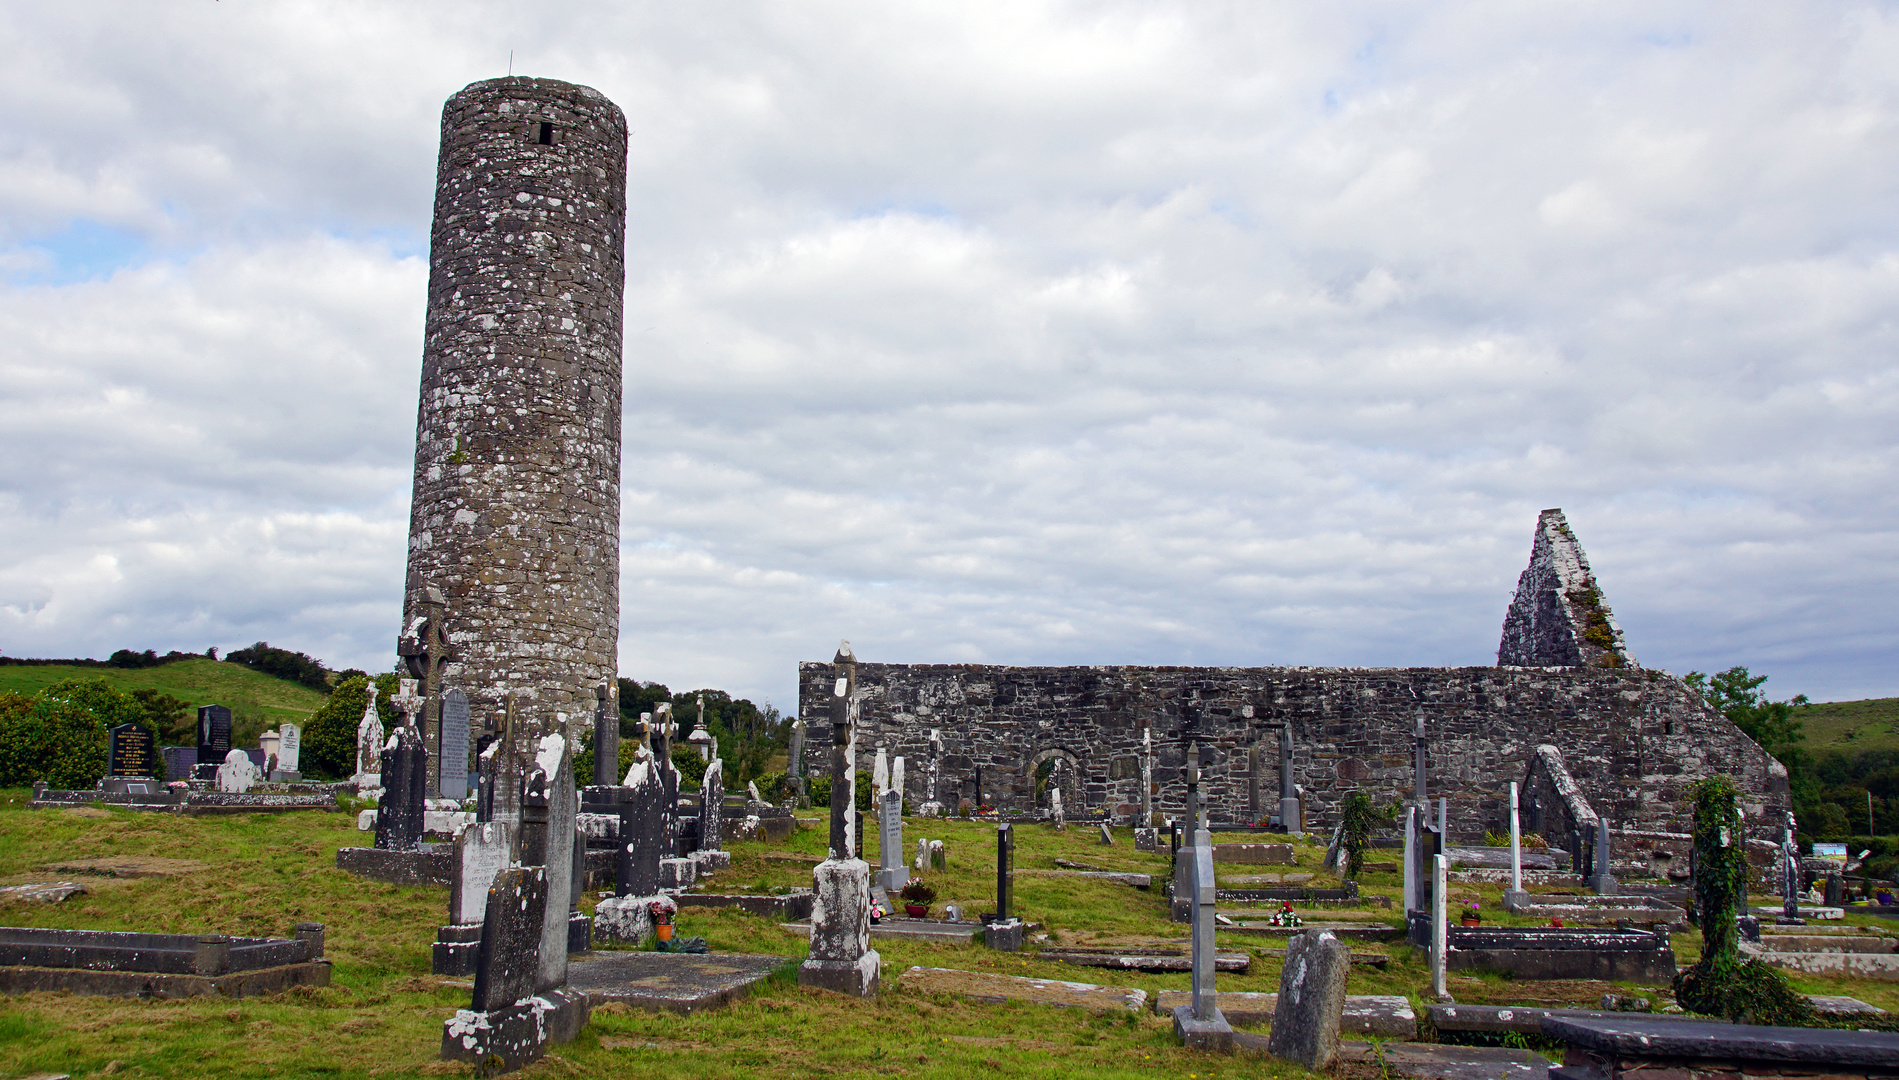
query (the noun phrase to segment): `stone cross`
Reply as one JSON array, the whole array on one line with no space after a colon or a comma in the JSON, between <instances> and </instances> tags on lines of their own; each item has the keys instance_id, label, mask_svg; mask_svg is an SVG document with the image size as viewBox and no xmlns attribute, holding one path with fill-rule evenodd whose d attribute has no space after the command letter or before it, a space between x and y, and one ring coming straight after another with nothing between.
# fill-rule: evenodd
<instances>
[{"instance_id":1,"label":"stone cross","mask_svg":"<svg viewBox=\"0 0 1899 1080\"><path fill-rule=\"evenodd\" d=\"M942 814L942 806L939 793L940 765L944 749L942 737L939 729L931 729L929 739L931 751L927 775L927 797L924 812L930 816L936 816Z\"/></svg>"},{"instance_id":2,"label":"stone cross","mask_svg":"<svg viewBox=\"0 0 1899 1080\"><path fill-rule=\"evenodd\" d=\"M424 746L432 762L443 768L446 760L442 753L440 724L440 684L442 669L451 651L446 625L446 600L440 588L426 587L410 623L399 637L398 651L411 675L420 681L425 702L420 725ZM431 797L441 792L439 777L431 774L427 779L427 792Z\"/></svg>"},{"instance_id":3,"label":"stone cross","mask_svg":"<svg viewBox=\"0 0 1899 1080\"><path fill-rule=\"evenodd\" d=\"M603 682L595 688L597 705L594 728L594 786L613 786L621 773L618 768L620 739L617 684Z\"/></svg>"},{"instance_id":4,"label":"stone cross","mask_svg":"<svg viewBox=\"0 0 1899 1080\"><path fill-rule=\"evenodd\" d=\"M1176 1035L1191 1049L1225 1051L1232 1047L1232 1029L1217 1006L1215 923L1216 882L1209 831L1203 828L1194 831L1192 845L1183 851L1176 865L1175 900L1185 897L1191 912L1192 940L1191 1003L1173 1011Z\"/></svg>"},{"instance_id":5,"label":"stone cross","mask_svg":"<svg viewBox=\"0 0 1899 1080\"><path fill-rule=\"evenodd\" d=\"M831 778L829 850L833 858L852 858L852 825L855 733L853 728L856 660L848 642L843 641L834 658L835 681L831 702Z\"/></svg>"},{"instance_id":6,"label":"stone cross","mask_svg":"<svg viewBox=\"0 0 1899 1080\"><path fill-rule=\"evenodd\" d=\"M1138 824L1143 828L1153 828L1152 784L1153 762L1152 728L1149 726L1142 729L1143 751L1141 765L1141 819Z\"/></svg>"},{"instance_id":7,"label":"stone cross","mask_svg":"<svg viewBox=\"0 0 1899 1080\"><path fill-rule=\"evenodd\" d=\"M1203 805L1199 790L1200 778L1200 761L1197 742L1190 742L1187 758L1187 805L1189 829L1196 831L1204 827L1204 819L1202 815Z\"/></svg>"},{"instance_id":8,"label":"stone cross","mask_svg":"<svg viewBox=\"0 0 1899 1080\"><path fill-rule=\"evenodd\" d=\"M1782 925L1804 925L1804 920L1800 918L1798 897L1800 890L1799 850L1795 838L1797 822L1794 812L1788 811L1786 817L1781 848L1783 887L1783 913L1779 920Z\"/></svg>"}]
</instances>

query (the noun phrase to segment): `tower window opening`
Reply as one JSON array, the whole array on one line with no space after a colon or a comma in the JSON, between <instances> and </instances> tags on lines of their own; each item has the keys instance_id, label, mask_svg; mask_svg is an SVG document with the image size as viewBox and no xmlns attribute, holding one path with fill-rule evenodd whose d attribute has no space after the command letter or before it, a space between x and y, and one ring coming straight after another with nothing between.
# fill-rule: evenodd
<instances>
[{"instance_id":1,"label":"tower window opening","mask_svg":"<svg viewBox=\"0 0 1899 1080\"><path fill-rule=\"evenodd\" d=\"M539 124L538 137L538 143L541 145L553 145L554 125L550 122L542 122Z\"/></svg>"}]
</instances>

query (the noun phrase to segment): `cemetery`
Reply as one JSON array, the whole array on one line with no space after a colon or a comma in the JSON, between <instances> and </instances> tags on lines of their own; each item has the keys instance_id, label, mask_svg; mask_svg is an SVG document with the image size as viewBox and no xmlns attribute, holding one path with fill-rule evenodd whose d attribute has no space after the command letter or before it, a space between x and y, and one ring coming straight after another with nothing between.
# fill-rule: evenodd
<instances>
[{"instance_id":1,"label":"cemetery","mask_svg":"<svg viewBox=\"0 0 1899 1080\"><path fill-rule=\"evenodd\" d=\"M1849 895L1849 863L1809 866L1795 843L1786 770L1681 680L1635 663L1559 510L1543 512L1493 668L1011 667L860 662L849 644L798 668L800 699L769 799L708 728L663 704L622 716L617 678L620 367L627 121L589 87L513 76L470 85L445 105L398 679L387 724L371 682L346 780L307 782L295 723L235 747L228 707L201 707L195 747L160 747L136 724L109 731L97 789L0 793L0 1074L707 1076L1232 1075L1613 1080L1632 1072L1899 1077L1899 926Z\"/></svg>"}]
</instances>

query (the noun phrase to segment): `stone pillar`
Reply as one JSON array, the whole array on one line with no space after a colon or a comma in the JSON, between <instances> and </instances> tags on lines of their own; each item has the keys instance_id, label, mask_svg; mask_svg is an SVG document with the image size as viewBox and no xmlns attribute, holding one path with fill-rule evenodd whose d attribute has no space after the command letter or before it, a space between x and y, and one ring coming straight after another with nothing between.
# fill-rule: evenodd
<instances>
[{"instance_id":1,"label":"stone pillar","mask_svg":"<svg viewBox=\"0 0 1899 1080\"><path fill-rule=\"evenodd\" d=\"M1268 1048L1270 1054L1295 1062L1314 1072L1325 1072L1336 1056L1350 959L1348 947L1330 931L1311 929L1291 936L1280 976L1279 990Z\"/></svg>"},{"instance_id":2,"label":"stone pillar","mask_svg":"<svg viewBox=\"0 0 1899 1080\"><path fill-rule=\"evenodd\" d=\"M1210 836L1204 828L1194 832L1194 841L1183 863L1182 883L1190 887L1192 904L1192 1004L1175 1008L1173 1018L1176 1035L1188 1048L1211 1051L1229 1051L1233 1042L1232 1029L1217 1006L1215 978L1216 958L1215 935L1215 879Z\"/></svg>"},{"instance_id":3,"label":"stone pillar","mask_svg":"<svg viewBox=\"0 0 1899 1080\"><path fill-rule=\"evenodd\" d=\"M1611 856L1612 850L1610 825L1607 817L1599 817L1595 850L1595 864L1593 876L1589 880L1590 888L1600 895L1615 895L1620 887L1612 874Z\"/></svg>"},{"instance_id":4,"label":"stone pillar","mask_svg":"<svg viewBox=\"0 0 1899 1080\"><path fill-rule=\"evenodd\" d=\"M548 990L566 986L571 920L574 909L572 891L573 861L575 854L577 795L573 777L572 746L565 735L559 731L542 736L536 747L536 770L547 774L547 819L543 849L546 871L547 893L541 937L537 990Z\"/></svg>"},{"instance_id":5,"label":"stone pillar","mask_svg":"<svg viewBox=\"0 0 1899 1080\"><path fill-rule=\"evenodd\" d=\"M1507 910L1515 910L1529 902L1529 895L1522 885L1520 814L1520 802L1519 785L1513 781L1509 786L1509 815L1511 858L1511 877L1510 886L1503 896L1503 904Z\"/></svg>"},{"instance_id":6,"label":"stone pillar","mask_svg":"<svg viewBox=\"0 0 1899 1080\"><path fill-rule=\"evenodd\" d=\"M1448 916L1447 859L1443 854L1432 856L1432 903L1430 955L1432 992L1436 1000L1447 1004L1450 1000L1446 987L1446 972L1448 956Z\"/></svg>"},{"instance_id":7,"label":"stone pillar","mask_svg":"<svg viewBox=\"0 0 1899 1080\"><path fill-rule=\"evenodd\" d=\"M834 659L834 685L831 700L831 742L830 851L833 858L849 858L853 853L852 824L854 764L853 757L855 734L853 730L851 705L855 690L855 657L847 641L842 641Z\"/></svg>"},{"instance_id":8,"label":"stone pillar","mask_svg":"<svg viewBox=\"0 0 1899 1080\"><path fill-rule=\"evenodd\" d=\"M487 712L515 687L549 717L563 710L578 722L601 680L613 678L619 617L619 536L625 201L626 123L620 109L592 88L552 80L511 77L475 82L448 99L442 117L416 438L403 626L424 617L425 585L439 586L456 618L456 650L441 674L466 689L475 708Z\"/></svg>"},{"instance_id":9,"label":"stone pillar","mask_svg":"<svg viewBox=\"0 0 1899 1080\"><path fill-rule=\"evenodd\" d=\"M604 682L595 688L597 700L594 729L594 786L615 786L620 778L618 767L620 742L619 715L616 684Z\"/></svg>"},{"instance_id":10,"label":"stone pillar","mask_svg":"<svg viewBox=\"0 0 1899 1080\"><path fill-rule=\"evenodd\" d=\"M1420 708L1416 717L1414 737L1414 759L1415 801L1418 806L1428 807L1427 782L1427 751L1426 728L1423 713Z\"/></svg>"},{"instance_id":11,"label":"stone pillar","mask_svg":"<svg viewBox=\"0 0 1899 1080\"><path fill-rule=\"evenodd\" d=\"M1783 914L1776 921L1783 925L1804 925L1805 921L1799 914L1800 872L1798 847L1795 838L1797 823L1795 815L1788 811L1783 832L1782 861Z\"/></svg>"},{"instance_id":12,"label":"stone pillar","mask_svg":"<svg viewBox=\"0 0 1899 1080\"><path fill-rule=\"evenodd\" d=\"M1403 842L1403 905L1407 914L1418 909L1420 895L1417 881L1418 851L1417 806L1406 806Z\"/></svg>"},{"instance_id":13,"label":"stone pillar","mask_svg":"<svg viewBox=\"0 0 1899 1080\"><path fill-rule=\"evenodd\" d=\"M814 869L814 895L811 945L808 959L799 968L799 984L855 996L873 996L878 992L881 956L869 947L870 867L862 859L826 859Z\"/></svg>"},{"instance_id":14,"label":"stone pillar","mask_svg":"<svg viewBox=\"0 0 1899 1080\"><path fill-rule=\"evenodd\" d=\"M1143 727L1142 736L1140 819L1136 822L1135 845L1137 850L1156 851L1158 846L1158 833L1153 824L1153 808L1152 801L1153 777L1152 728Z\"/></svg>"},{"instance_id":15,"label":"stone pillar","mask_svg":"<svg viewBox=\"0 0 1899 1080\"><path fill-rule=\"evenodd\" d=\"M800 717L793 720L790 733L787 773L797 794L803 797L807 792L803 756L806 728L805 720Z\"/></svg>"},{"instance_id":16,"label":"stone pillar","mask_svg":"<svg viewBox=\"0 0 1899 1080\"><path fill-rule=\"evenodd\" d=\"M1018 951L1023 943L1023 924L1015 914L1013 899L1013 860L1015 844L1012 824L1003 823L997 826L997 863L996 911L992 920L985 928L984 936L987 947L1004 951Z\"/></svg>"},{"instance_id":17,"label":"stone pillar","mask_svg":"<svg viewBox=\"0 0 1899 1080\"><path fill-rule=\"evenodd\" d=\"M1294 778L1294 753L1291 724L1290 720L1280 731L1280 792L1279 809L1282 826L1291 836L1303 836L1302 810Z\"/></svg>"}]
</instances>

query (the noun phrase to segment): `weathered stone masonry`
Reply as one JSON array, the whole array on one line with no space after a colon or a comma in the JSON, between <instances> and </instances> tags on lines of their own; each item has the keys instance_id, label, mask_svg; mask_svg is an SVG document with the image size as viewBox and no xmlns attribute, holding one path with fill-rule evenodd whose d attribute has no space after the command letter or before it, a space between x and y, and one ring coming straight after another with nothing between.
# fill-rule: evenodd
<instances>
[{"instance_id":1,"label":"weathered stone masonry","mask_svg":"<svg viewBox=\"0 0 1899 1080\"><path fill-rule=\"evenodd\" d=\"M449 99L443 113L419 408L404 623L411 626L426 587L444 591L452 652L442 681L465 690L478 723L492 721L506 692L517 692L524 710L545 723L562 710L576 731L592 713L595 686L616 672L623 264L627 130L621 110L593 89L552 80L507 78L474 83Z\"/></svg>"},{"instance_id":2,"label":"weathered stone masonry","mask_svg":"<svg viewBox=\"0 0 1899 1080\"><path fill-rule=\"evenodd\" d=\"M1717 771L1736 776L1749 796L1749 814L1765 827L1768 804L1785 805L1784 790L1773 796L1772 759L1671 675L1654 671L1496 668L1363 668L1011 667L962 665L896 665L859 662L863 725L858 746L928 761L930 729L942 732L944 785L953 797L973 798L974 771L982 769L983 796L1005 810L1031 810L1032 765L1055 751L1075 764L1064 802L1126 819L1138 812L1141 726L1154 726L1156 807L1167 813L1184 814L1184 768L1187 743L1198 742L1212 817L1231 823L1264 817L1277 793L1278 751L1274 724L1292 724L1295 780L1305 789L1307 828L1330 829L1343 793L1364 788L1380 803L1409 795L1414 724L1421 708L1429 731L1431 795L1451 798L1452 837L1467 841L1506 827L1508 781L1523 778L1538 744L1553 743L1596 807L1613 821L1681 831L1693 812L1682 790L1688 780ZM832 666L806 662L800 666L800 710L810 728L805 750L808 769L828 752L829 716L822 706ZM1248 749L1261 744L1261 805L1249 808Z\"/></svg>"},{"instance_id":3,"label":"weathered stone masonry","mask_svg":"<svg viewBox=\"0 0 1899 1080\"><path fill-rule=\"evenodd\" d=\"M1214 821L1257 822L1277 809L1280 726L1291 725L1294 776L1304 793L1306 829L1329 830L1345 793L1363 789L1381 803L1412 797L1414 725L1423 716L1429 744L1429 796L1449 798L1451 838L1468 843L1507 829L1507 783L1526 779L1539 745L1553 745L1591 806L1618 828L1687 832L1692 815L1686 784L1716 772L1736 777L1751 824L1766 836L1778 828L1788 801L1785 769L1673 675L1636 667L1560 509L1540 516L1531 557L1506 620L1498 667L1372 668L1020 667L859 663L861 769L878 748L927 763L932 729L943 737L941 800L978 799L1022 813L1045 805L1034 789L1037 765L1059 755L1065 806L1129 820L1139 812L1143 728L1151 726L1155 746L1154 805L1165 813L1185 814L1185 755L1190 742L1200 746L1204 787ZM800 666L800 713L809 727L804 752L808 771L828 754L830 664L806 662ZM1262 773L1252 785L1248 757Z\"/></svg>"}]
</instances>

